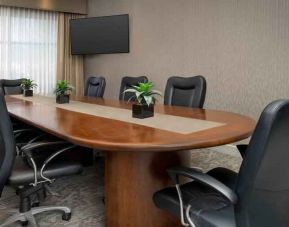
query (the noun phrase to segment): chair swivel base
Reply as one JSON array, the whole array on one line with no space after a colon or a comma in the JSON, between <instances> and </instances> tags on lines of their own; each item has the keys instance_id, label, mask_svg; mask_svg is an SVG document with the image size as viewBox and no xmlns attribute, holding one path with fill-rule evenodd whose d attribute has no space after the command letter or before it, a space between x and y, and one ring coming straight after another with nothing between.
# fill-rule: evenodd
<instances>
[{"instance_id":1,"label":"chair swivel base","mask_svg":"<svg viewBox=\"0 0 289 227\"><path fill-rule=\"evenodd\" d=\"M44 212L51 211L59 211L63 212L62 219L66 221L69 221L71 217L71 209L67 207L57 206L43 206L41 207L33 208L30 210L26 212L22 213L19 212L15 214L10 217L2 224L0 226L1 227L9 226L11 224L19 221L24 224L28 222L31 226L35 227L39 227L39 226L36 222L34 215Z\"/></svg>"}]
</instances>

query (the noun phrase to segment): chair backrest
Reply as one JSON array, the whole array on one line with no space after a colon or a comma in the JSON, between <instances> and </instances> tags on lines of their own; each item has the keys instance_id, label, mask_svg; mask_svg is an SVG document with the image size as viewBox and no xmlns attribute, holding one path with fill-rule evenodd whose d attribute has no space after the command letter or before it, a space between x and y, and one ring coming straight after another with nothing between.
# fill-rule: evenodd
<instances>
[{"instance_id":1,"label":"chair backrest","mask_svg":"<svg viewBox=\"0 0 289 227\"><path fill-rule=\"evenodd\" d=\"M126 93L124 93L125 90L132 87L133 85L137 85L141 82L144 83L148 82L148 78L145 76L142 76L138 77L123 77L121 83L119 96L119 100L129 101L128 100L134 101L132 100L131 100L132 94L128 92Z\"/></svg>"},{"instance_id":2,"label":"chair backrest","mask_svg":"<svg viewBox=\"0 0 289 227\"><path fill-rule=\"evenodd\" d=\"M21 84L23 80L23 78L20 79L13 80L9 80L5 79L0 80L0 86L3 90L5 95L13 95L22 94L23 92L23 88L22 90Z\"/></svg>"},{"instance_id":3,"label":"chair backrest","mask_svg":"<svg viewBox=\"0 0 289 227\"><path fill-rule=\"evenodd\" d=\"M11 173L16 153L16 146L13 131L12 126L9 115L7 109L4 97L4 93L2 88L0 88L0 142L0 196L1 198L2 191L7 180Z\"/></svg>"},{"instance_id":4,"label":"chair backrest","mask_svg":"<svg viewBox=\"0 0 289 227\"><path fill-rule=\"evenodd\" d=\"M96 97L101 97L102 99L105 89L106 85L106 81L105 78L101 77L89 77L86 83L85 94L85 96Z\"/></svg>"},{"instance_id":5,"label":"chair backrest","mask_svg":"<svg viewBox=\"0 0 289 227\"><path fill-rule=\"evenodd\" d=\"M173 76L168 79L167 82L165 90L164 100L164 104L166 105L185 106L187 107L202 108L205 100L206 92L206 81L204 77L202 76L187 77L183 77Z\"/></svg>"},{"instance_id":6,"label":"chair backrest","mask_svg":"<svg viewBox=\"0 0 289 227\"><path fill-rule=\"evenodd\" d=\"M235 209L236 219L238 227L267 226L274 226L283 227L288 226L289 222L289 217L288 213L289 209L289 100L279 100L268 105L264 110L258 122L248 147L246 151L246 155L241 166L236 186L236 191L239 197L239 201Z\"/></svg>"}]
</instances>

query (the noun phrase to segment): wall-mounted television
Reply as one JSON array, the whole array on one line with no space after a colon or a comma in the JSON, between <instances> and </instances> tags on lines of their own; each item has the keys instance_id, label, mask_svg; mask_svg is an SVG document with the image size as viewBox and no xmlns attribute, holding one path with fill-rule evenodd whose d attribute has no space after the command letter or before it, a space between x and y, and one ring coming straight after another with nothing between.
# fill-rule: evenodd
<instances>
[{"instance_id":1,"label":"wall-mounted television","mask_svg":"<svg viewBox=\"0 0 289 227\"><path fill-rule=\"evenodd\" d=\"M71 49L71 54L75 55L98 54L125 53L129 53L129 15L125 14L126 15L120 15L88 18L74 19L70 20Z\"/></svg>"}]
</instances>

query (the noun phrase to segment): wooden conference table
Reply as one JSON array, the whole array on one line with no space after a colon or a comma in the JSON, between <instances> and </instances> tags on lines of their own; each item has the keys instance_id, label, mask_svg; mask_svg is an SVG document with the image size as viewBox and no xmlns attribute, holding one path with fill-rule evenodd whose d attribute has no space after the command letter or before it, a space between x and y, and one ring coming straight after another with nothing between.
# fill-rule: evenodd
<instances>
[{"instance_id":1,"label":"wooden conference table","mask_svg":"<svg viewBox=\"0 0 289 227\"><path fill-rule=\"evenodd\" d=\"M99 99L86 97L74 98L75 102L68 104L56 105L54 99L43 99L37 96L23 100L22 96L7 96L6 100L9 113L16 118L73 143L97 149L105 150L106 161L105 168L105 221L107 227L156 227L180 226L179 220L155 207L152 200L152 196L155 191L172 184L165 171L170 166L189 164L190 160L189 149L201 148L215 146L234 142L249 137L255 126L255 122L247 117L232 113L212 110L156 105L154 118L143 120L136 120L131 117L130 104L120 101Z\"/></svg>"}]
</instances>

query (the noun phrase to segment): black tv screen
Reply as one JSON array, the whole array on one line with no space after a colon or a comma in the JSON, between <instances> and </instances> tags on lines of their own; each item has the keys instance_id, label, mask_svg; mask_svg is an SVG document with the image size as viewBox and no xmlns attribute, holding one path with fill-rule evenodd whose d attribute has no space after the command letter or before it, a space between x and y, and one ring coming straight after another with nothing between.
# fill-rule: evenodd
<instances>
[{"instance_id":1,"label":"black tv screen","mask_svg":"<svg viewBox=\"0 0 289 227\"><path fill-rule=\"evenodd\" d=\"M123 53L129 53L129 17L126 13L125 15L108 16L100 17L87 18L75 19L70 20L71 47L71 52L73 55L78 54L78 55L93 54Z\"/></svg>"}]
</instances>

